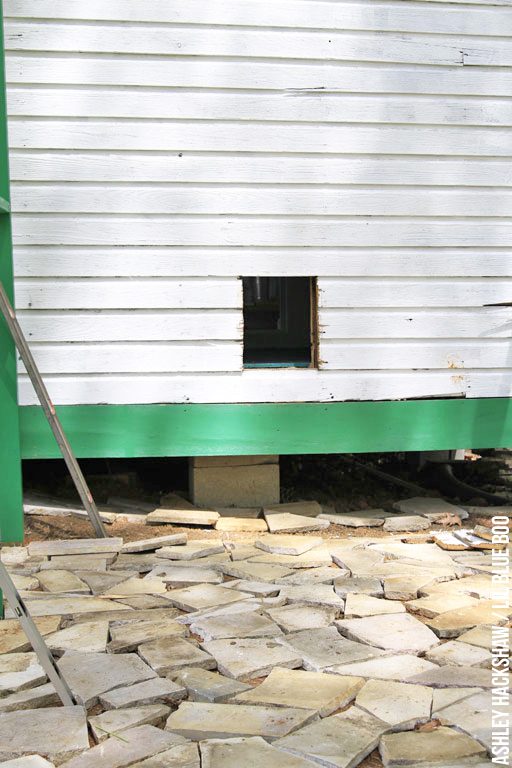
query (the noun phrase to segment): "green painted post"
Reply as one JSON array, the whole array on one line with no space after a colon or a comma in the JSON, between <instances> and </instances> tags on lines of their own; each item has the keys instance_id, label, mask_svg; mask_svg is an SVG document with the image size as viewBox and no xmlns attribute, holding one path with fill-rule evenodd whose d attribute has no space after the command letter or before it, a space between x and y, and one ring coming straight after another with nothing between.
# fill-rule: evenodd
<instances>
[{"instance_id":1,"label":"green painted post","mask_svg":"<svg viewBox=\"0 0 512 768\"><path fill-rule=\"evenodd\" d=\"M0 542L21 542L23 538L23 513L18 406L17 397L16 356L15 347L4 320L0 317ZM11 301L13 300L13 279L11 223L8 203L10 202L8 156L3 33L3 18L0 0L0 198L4 203L0 208L0 278Z\"/></svg>"}]
</instances>

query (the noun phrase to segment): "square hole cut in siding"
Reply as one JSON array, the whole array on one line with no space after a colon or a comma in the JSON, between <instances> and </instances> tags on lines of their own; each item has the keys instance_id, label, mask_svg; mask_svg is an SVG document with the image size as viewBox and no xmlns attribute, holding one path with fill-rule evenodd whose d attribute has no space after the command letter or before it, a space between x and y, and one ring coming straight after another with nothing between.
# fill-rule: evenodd
<instances>
[{"instance_id":1,"label":"square hole cut in siding","mask_svg":"<svg viewBox=\"0 0 512 768\"><path fill-rule=\"evenodd\" d=\"M297 367L307 368L316 366L317 311L316 292L316 277L243 277L244 354L243 355L244 368Z\"/></svg>"}]
</instances>

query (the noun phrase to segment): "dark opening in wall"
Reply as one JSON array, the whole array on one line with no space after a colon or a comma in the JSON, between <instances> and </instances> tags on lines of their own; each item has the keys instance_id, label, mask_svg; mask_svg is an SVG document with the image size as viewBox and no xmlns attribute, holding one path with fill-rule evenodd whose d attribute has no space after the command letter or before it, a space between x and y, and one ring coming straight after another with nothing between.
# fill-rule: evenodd
<instances>
[{"instance_id":1,"label":"dark opening in wall","mask_svg":"<svg viewBox=\"0 0 512 768\"><path fill-rule=\"evenodd\" d=\"M244 367L311 367L316 365L317 312L316 307L316 279L311 277L243 277L244 350Z\"/></svg>"}]
</instances>

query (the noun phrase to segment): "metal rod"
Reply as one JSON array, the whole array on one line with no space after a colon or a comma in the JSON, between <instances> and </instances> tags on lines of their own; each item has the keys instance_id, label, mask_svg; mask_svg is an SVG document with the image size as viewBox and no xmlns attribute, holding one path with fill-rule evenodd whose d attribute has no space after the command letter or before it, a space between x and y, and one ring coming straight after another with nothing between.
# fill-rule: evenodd
<instances>
[{"instance_id":1,"label":"metal rod","mask_svg":"<svg viewBox=\"0 0 512 768\"><path fill-rule=\"evenodd\" d=\"M65 434L47 390L17 319L14 310L0 280L0 310L4 317L19 353L62 454L82 502L96 533L97 537L108 537L89 488Z\"/></svg>"},{"instance_id":2,"label":"metal rod","mask_svg":"<svg viewBox=\"0 0 512 768\"><path fill-rule=\"evenodd\" d=\"M8 572L0 560L0 587L38 658L40 664L51 682L54 686L64 706L73 706L77 703L37 627L25 606L25 605Z\"/></svg>"}]
</instances>

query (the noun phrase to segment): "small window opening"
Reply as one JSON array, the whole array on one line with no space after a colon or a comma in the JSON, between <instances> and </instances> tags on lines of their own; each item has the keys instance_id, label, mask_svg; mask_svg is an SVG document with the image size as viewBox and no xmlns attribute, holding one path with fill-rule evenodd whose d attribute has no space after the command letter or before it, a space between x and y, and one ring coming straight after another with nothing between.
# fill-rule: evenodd
<instances>
[{"instance_id":1,"label":"small window opening","mask_svg":"<svg viewBox=\"0 0 512 768\"><path fill-rule=\"evenodd\" d=\"M244 367L313 367L316 363L316 279L308 277L243 277L244 353Z\"/></svg>"}]
</instances>

